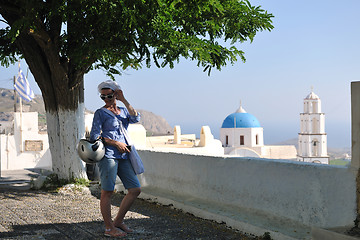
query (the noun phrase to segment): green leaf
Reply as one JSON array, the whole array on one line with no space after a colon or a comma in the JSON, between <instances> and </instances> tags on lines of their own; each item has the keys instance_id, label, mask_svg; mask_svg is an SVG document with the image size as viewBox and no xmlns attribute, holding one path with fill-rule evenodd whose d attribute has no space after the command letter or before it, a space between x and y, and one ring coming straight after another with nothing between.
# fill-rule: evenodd
<instances>
[{"instance_id":1,"label":"green leaf","mask_svg":"<svg viewBox=\"0 0 360 240\"><path fill-rule=\"evenodd\" d=\"M12 3L16 10L11 16L7 14L5 3L0 3L0 13L5 20L9 22L9 27L0 29L0 59L2 66L14 61L15 57L23 54L19 47L19 40L26 41L21 44L33 44L44 53L49 51L58 55L60 59L68 59L72 70L84 73L92 69L102 68L110 76L117 75L128 68L139 69L145 64L148 68L153 64L157 67L162 68L168 66L172 69L182 56L187 59L194 60L210 74L213 67L219 70L228 64L232 64L239 59L245 61L244 53L238 48L242 42L254 40L257 32L266 30L270 32L273 28L272 21L273 16L259 6L254 6L247 0L243 1L235 0L206 0L192 1L176 0L172 1L164 0L132 0L128 1L108 0L96 0L92 1L78 0L39 1L29 0ZM218 44L224 40L230 42L225 44Z\"/></svg>"}]
</instances>

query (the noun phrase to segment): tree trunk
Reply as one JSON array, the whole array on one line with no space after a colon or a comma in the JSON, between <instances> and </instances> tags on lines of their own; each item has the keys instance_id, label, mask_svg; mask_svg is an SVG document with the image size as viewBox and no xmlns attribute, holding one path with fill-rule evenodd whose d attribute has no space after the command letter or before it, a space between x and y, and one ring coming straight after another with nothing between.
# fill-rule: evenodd
<instances>
[{"instance_id":1,"label":"tree trunk","mask_svg":"<svg viewBox=\"0 0 360 240\"><path fill-rule=\"evenodd\" d=\"M85 130L84 127L84 101L83 97L84 93L83 84L83 80L82 78L80 86L75 89L52 89L55 95L50 97L44 97L45 108L46 110L47 128L50 148L52 159L52 168L59 178L65 179L78 178L86 178L85 166L77 154L77 145L81 137L84 137ZM54 102L55 99L62 99L62 102L56 101Z\"/></svg>"},{"instance_id":2,"label":"tree trunk","mask_svg":"<svg viewBox=\"0 0 360 240\"><path fill-rule=\"evenodd\" d=\"M85 132L84 125L84 100L83 77L79 86L74 89L69 89L66 84L60 90L59 86L51 89L54 95L50 94L51 96L44 97L45 108L46 110L47 128L50 148L52 159L52 168L59 178L65 179L78 178L86 178L85 166L77 154L77 145L81 137L83 137ZM60 81L58 79L51 81Z\"/></svg>"},{"instance_id":3,"label":"tree trunk","mask_svg":"<svg viewBox=\"0 0 360 240\"><path fill-rule=\"evenodd\" d=\"M84 102L83 73L80 73L70 66L68 61L60 59L57 50L52 41L46 41L36 40L27 34L22 34L19 38L17 42L32 73L41 90L45 105L49 143L52 160L53 171L62 179L81 178L86 178L85 166L79 157L76 148L81 137L84 136Z\"/></svg>"},{"instance_id":4,"label":"tree trunk","mask_svg":"<svg viewBox=\"0 0 360 240\"><path fill-rule=\"evenodd\" d=\"M15 52L25 59L37 83L41 90L45 105L50 150L52 158L53 171L62 179L81 178L86 178L85 168L83 163L78 156L76 148L80 138L84 135L84 98L83 79L84 75L93 64L96 58L90 58L86 52L81 52L81 57L79 57L78 49L83 45L83 40L75 37L79 27L78 19L71 19L67 21L67 31L69 36L66 43L60 42L63 16L57 15L56 11L52 12L47 19L42 13L36 14L32 6L28 4L17 6L17 2L12 3L7 2L1 4L0 11L1 16L4 18L11 28L15 28L16 35L15 46L9 45L12 51L16 50ZM77 1L71 3L70 10L76 10ZM28 18L27 13L34 15L33 19ZM49 7L54 7L55 5L49 3ZM19 24L23 26L18 31ZM15 34L9 34L13 38ZM26 23L23 21L32 21ZM66 48L66 52L62 51Z\"/></svg>"},{"instance_id":5,"label":"tree trunk","mask_svg":"<svg viewBox=\"0 0 360 240\"><path fill-rule=\"evenodd\" d=\"M49 143L52 159L52 168L59 178L67 179L76 178L86 178L85 168L78 155L76 147L81 137L83 137L84 129L84 105L82 102L76 110L64 109L60 109L56 112L50 111L46 112Z\"/></svg>"}]
</instances>

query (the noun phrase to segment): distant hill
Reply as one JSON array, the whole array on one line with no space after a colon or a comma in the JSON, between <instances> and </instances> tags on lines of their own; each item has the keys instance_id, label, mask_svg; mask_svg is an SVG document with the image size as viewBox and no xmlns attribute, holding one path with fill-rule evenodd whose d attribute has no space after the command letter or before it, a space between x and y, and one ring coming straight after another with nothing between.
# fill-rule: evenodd
<instances>
[{"instance_id":1,"label":"distant hill","mask_svg":"<svg viewBox=\"0 0 360 240\"><path fill-rule=\"evenodd\" d=\"M141 118L140 123L144 126L148 133L148 135L162 135L173 134L173 129L166 120L162 117L151 112L144 110L138 109L139 113L141 114Z\"/></svg>"},{"instance_id":2,"label":"distant hill","mask_svg":"<svg viewBox=\"0 0 360 240\"><path fill-rule=\"evenodd\" d=\"M20 109L19 99L18 97L16 103L15 104L14 97L14 90L4 89L5 88L0 88L0 121L12 121L13 119L13 114L15 107L18 112ZM35 95L34 99L30 102L24 101L22 101L22 111L25 112L37 112L39 113L39 117L38 121L39 129L44 130L46 130L46 120L45 109L43 99L41 95Z\"/></svg>"},{"instance_id":3,"label":"distant hill","mask_svg":"<svg viewBox=\"0 0 360 240\"><path fill-rule=\"evenodd\" d=\"M280 142L273 144L270 145L295 145L296 148L298 148L298 138L294 138L290 139Z\"/></svg>"},{"instance_id":4,"label":"distant hill","mask_svg":"<svg viewBox=\"0 0 360 240\"><path fill-rule=\"evenodd\" d=\"M14 103L15 105L14 98L14 91L8 89L0 88L0 112L10 112L14 111ZM35 95L35 98L30 102L22 101L23 105L23 111L34 111L38 112L45 113L45 109L43 99L41 95ZM18 111L20 106L19 103L19 99L17 99L16 106L16 107Z\"/></svg>"},{"instance_id":5,"label":"distant hill","mask_svg":"<svg viewBox=\"0 0 360 240\"><path fill-rule=\"evenodd\" d=\"M173 129L164 118L153 113L145 110L138 110L142 117L140 123L144 126L147 131L147 135L163 135L169 133L173 133ZM14 103L14 91L8 89L0 88L0 121L13 121ZM39 125L42 129L45 127L46 123L45 109L43 99L41 95L35 95L35 98L30 102L22 101L23 105L23 112L39 112ZM16 107L18 112L20 107L19 100L17 100Z\"/></svg>"}]
</instances>

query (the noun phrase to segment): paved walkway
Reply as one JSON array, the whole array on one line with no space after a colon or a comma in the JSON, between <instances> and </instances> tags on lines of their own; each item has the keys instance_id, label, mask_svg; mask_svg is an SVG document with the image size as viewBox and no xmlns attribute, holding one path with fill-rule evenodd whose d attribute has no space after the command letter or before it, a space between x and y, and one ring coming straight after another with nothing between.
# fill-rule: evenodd
<instances>
[{"instance_id":1,"label":"paved walkway","mask_svg":"<svg viewBox=\"0 0 360 240\"><path fill-rule=\"evenodd\" d=\"M50 173L49 171L41 169L27 169L23 170L19 170L1 171L0 174L0 189L11 189L24 190L28 190L30 187L30 183L31 179L35 179L39 176L42 175L46 175Z\"/></svg>"},{"instance_id":2,"label":"paved walkway","mask_svg":"<svg viewBox=\"0 0 360 240\"><path fill-rule=\"evenodd\" d=\"M0 239L109 239L103 236L104 227L99 209L99 190L97 186L93 186L85 191L64 190L59 193L53 193L29 190L30 179L39 176L39 171L31 170L27 171L12 171L2 172L0 183ZM263 238L246 235L234 230L228 229L225 225L198 218L167 206L164 206L138 199L127 214L125 222L136 231L122 239L162 239L166 240L189 239L203 240L210 239L242 239L246 240ZM123 197L122 193L115 193L112 202L112 212L116 212Z\"/></svg>"}]
</instances>

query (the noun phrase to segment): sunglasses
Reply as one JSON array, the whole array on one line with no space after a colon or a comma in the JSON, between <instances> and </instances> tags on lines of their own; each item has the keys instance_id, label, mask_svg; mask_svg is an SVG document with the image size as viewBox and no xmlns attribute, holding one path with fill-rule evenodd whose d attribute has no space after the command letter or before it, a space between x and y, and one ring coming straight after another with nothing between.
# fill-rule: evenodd
<instances>
[{"instance_id":1,"label":"sunglasses","mask_svg":"<svg viewBox=\"0 0 360 240\"><path fill-rule=\"evenodd\" d=\"M111 99L113 98L114 94L101 94L100 97L102 100L105 100L106 98Z\"/></svg>"}]
</instances>

